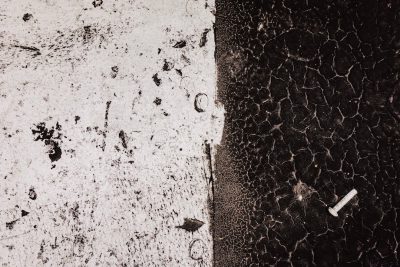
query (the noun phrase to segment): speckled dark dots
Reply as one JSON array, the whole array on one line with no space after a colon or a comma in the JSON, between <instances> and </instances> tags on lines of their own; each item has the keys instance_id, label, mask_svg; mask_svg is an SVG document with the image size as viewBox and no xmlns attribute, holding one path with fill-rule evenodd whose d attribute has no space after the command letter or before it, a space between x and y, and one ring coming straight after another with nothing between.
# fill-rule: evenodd
<instances>
[{"instance_id":1,"label":"speckled dark dots","mask_svg":"<svg viewBox=\"0 0 400 267\"><path fill-rule=\"evenodd\" d=\"M214 203L214 266L396 266L400 264L399 253L400 223L398 213L400 206L399 189L400 151L399 104L399 85L400 3L393 1L262 1L217 0L216 37L216 57L218 68L218 96L226 109L225 128L222 143L216 157L216 175ZM336 219L326 211L354 187L359 194L343 208Z\"/></svg>"},{"instance_id":2,"label":"speckled dark dots","mask_svg":"<svg viewBox=\"0 0 400 267\"><path fill-rule=\"evenodd\" d=\"M8 222L5 223L6 227L8 230L12 230L17 222L18 222L19 219L18 219Z\"/></svg>"},{"instance_id":3,"label":"speckled dark dots","mask_svg":"<svg viewBox=\"0 0 400 267\"><path fill-rule=\"evenodd\" d=\"M153 102L154 104L158 106L161 105L162 101L163 100L158 97L156 97L156 98Z\"/></svg>"}]
</instances>

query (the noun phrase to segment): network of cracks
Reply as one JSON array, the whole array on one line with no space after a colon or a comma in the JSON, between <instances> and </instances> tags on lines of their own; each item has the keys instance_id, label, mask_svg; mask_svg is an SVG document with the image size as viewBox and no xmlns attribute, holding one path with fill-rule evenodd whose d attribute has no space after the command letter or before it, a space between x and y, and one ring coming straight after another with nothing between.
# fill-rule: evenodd
<instances>
[{"instance_id":1,"label":"network of cracks","mask_svg":"<svg viewBox=\"0 0 400 267\"><path fill-rule=\"evenodd\" d=\"M226 108L225 127L222 144L217 153L214 207L214 266L399 266L400 216L400 98L399 81L400 59L400 1L265 1L217 0L216 40L219 98ZM338 217L332 216L327 210L354 188L359 193L338 212Z\"/></svg>"}]
</instances>

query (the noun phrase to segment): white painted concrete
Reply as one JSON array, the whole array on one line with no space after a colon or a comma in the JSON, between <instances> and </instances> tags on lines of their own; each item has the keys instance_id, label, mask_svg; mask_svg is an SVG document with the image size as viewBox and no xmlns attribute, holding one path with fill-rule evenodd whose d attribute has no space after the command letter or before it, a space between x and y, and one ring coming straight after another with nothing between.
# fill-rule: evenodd
<instances>
[{"instance_id":1,"label":"white painted concrete","mask_svg":"<svg viewBox=\"0 0 400 267\"><path fill-rule=\"evenodd\" d=\"M60 1L52 0L2 0L0 7L0 108L0 266L211 266L212 247L207 200L209 196L209 171L204 142L218 143L221 135L224 109L215 105L216 78L214 58L213 20L213 2L201 0L97 0L94 5L91 0ZM45 123L47 129L61 125L50 139L59 144L63 154L59 160L51 162L48 154L53 147L44 141L36 141L32 131L39 122ZM196 218L206 223L193 233L175 227L183 223L184 218ZM208 95L208 104L203 112L196 111L194 106L195 96L200 93ZM200 47L199 43L205 29L210 29L205 46ZM178 42L185 40L187 46L180 48L172 47ZM161 83L158 87L152 78L156 73ZM171 70L162 71L166 59ZM189 251L191 243L197 251ZM22 217L22 210L30 213Z\"/></svg>"}]
</instances>

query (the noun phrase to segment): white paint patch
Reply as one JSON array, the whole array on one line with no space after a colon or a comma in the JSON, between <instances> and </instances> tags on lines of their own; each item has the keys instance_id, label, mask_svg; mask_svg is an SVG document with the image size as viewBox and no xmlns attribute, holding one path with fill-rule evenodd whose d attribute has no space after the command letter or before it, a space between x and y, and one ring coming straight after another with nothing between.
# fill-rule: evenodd
<instances>
[{"instance_id":1,"label":"white paint patch","mask_svg":"<svg viewBox=\"0 0 400 267\"><path fill-rule=\"evenodd\" d=\"M69 1L43 0L23 1L4 0L0 7L1 39L0 59L0 204L0 262L2 266L95 266L212 266L212 243L208 205L210 172L205 151L205 141L215 144L220 141L223 125L223 109L216 106L216 73L214 53L212 2L179 0L105 0ZM184 218L195 218L206 223L193 233L175 227L184 223ZM40 133L32 134L40 122L49 132L54 126L54 132L50 138L34 141ZM200 93L207 95L208 102L203 112L197 112L194 106L195 96ZM61 147L61 158L52 162L48 154L54 152L54 141ZM199 43L206 28L210 30L205 45L200 48ZM181 41L187 42L183 48L173 47Z\"/></svg>"}]
</instances>

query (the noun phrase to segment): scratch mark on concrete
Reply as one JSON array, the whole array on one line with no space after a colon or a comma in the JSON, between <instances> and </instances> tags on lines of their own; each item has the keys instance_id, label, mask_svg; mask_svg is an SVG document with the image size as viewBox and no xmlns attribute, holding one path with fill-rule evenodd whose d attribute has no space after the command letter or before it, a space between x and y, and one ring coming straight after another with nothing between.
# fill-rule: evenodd
<instances>
[{"instance_id":1,"label":"scratch mark on concrete","mask_svg":"<svg viewBox=\"0 0 400 267\"><path fill-rule=\"evenodd\" d=\"M108 130L108 126L109 110L110 106L112 101L107 101L106 106L105 117L103 133L103 143L101 147L103 152L104 150L105 152L106 143L106 139Z\"/></svg>"}]
</instances>

